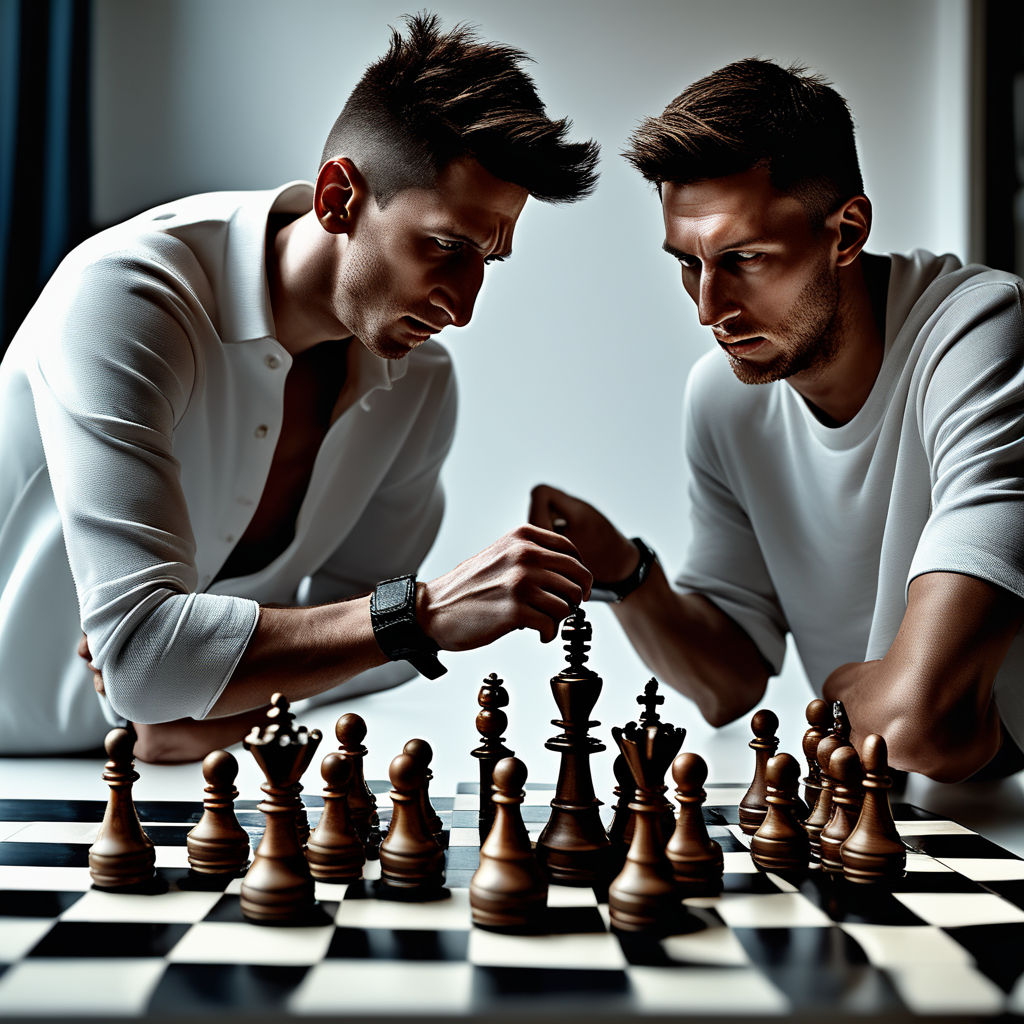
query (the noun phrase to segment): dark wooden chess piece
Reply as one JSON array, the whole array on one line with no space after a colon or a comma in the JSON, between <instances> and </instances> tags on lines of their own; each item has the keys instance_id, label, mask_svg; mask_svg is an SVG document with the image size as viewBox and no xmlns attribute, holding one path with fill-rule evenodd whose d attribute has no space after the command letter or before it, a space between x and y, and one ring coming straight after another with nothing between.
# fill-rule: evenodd
<instances>
[{"instance_id":1,"label":"dark wooden chess piece","mask_svg":"<svg viewBox=\"0 0 1024 1024\"><path fill-rule=\"evenodd\" d=\"M368 751L363 742L367 733L366 722L356 713L347 713L337 720L335 730L340 752L344 758L352 762L352 778L348 788L348 808L351 819L363 843L368 858L375 860L380 843L380 832L376 798L366 783L364 772L364 759Z\"/></svg>"},{"instance_id":2,"label":"dark wooden chess piece","mask_svg":"<svg viewBox=\"0 0 1024 1024\"><path fill-rule=\"evenodd\" d=\"M569 665L549 681L561 717L551 722L565 731L546 741L545 747L562 755L550 817L537 842L537 854L551 882L569 886L590 886L604 884L608 879L611 847L600 817L600 801L595 797L589 759L592 754L606 749L603 743L588 734L588 729L600 723L588 719L604 685L599 675L585 667L592 630L581 609L565 619L561 633Z\"/></svg>"},{"instance_id":3,"label":"dark wooden chess piece","mask_svg":"<svg viewBox=\"0 0 1024 1024\"><path fill-rule=\"evenodd\" d=\"M470 753L479 761L479 827L482 842L486 837L494 817L494 807L492 803L492 782L494 768L501 759L513 756L513 751L504 745L503 734L509 722L503 708L509 704L509 696L501 679L492 672L482 683L477 699L481 709L477 715L475 724L483 742Z\"/></svg>"},{"instance_id":4,"label":"dark wooden chess piece","mask_svg":"<svg viewBox=\"0 0 1024 1024\"><path fill-rule=\"evenodd\" d=\"M841 849L844 877L853 882L869 884L874 883L893 883L904 876L906 865L906 848L899 836L893 818L888 796L892 783L888 770L887 747L884 738L877 734L870 734L864 740L862 754L864 772L862 808L856 824Z\"/></svg>"},{"instance_id":5,"label":"dark wooden chess piece","mask_svg":"<svg viewBox=\"0 0 1024 1024\"><path fill-rule=\"evenodd\" d=\"M703 788L708 776L707 763L697 754L688 752L677 755L672 763L672 774L676 787L676 799L679 805L679 813L674 830L667 843L665 852L671 864L678 895L685 897L717 894L721 889L724 860L720 844L709 837L703 818L702 808L707 795Z\"/></svg>"},{"instance_id":6,"label":"dark wooden chess piece","mask_svg":"<svg viewBox=\"0 0 1024 1024\"><path fill-rule=\"evenodd\" d=\"M777 750L779 742L776 736L779 724L777 716L769 709L761 709L755 713L751 720L751 727L755 738L748 743L749 747L755 751L755 772L751 783L739 806L739 826L745 834L754 835L766 816L768 807L767 798L766 767L769 759Z\"/></svg>"},{"instance_id":7,"label":"dark wooden chess piece","mask_svg":"<svg viewBox=\"0 0 1024 1024\"><path fill-rule=\"evenodd\" d=\"M635 786L629 766L621 753L616 755L612 767L616 784L613 790L615 801L612 818L607 832L610 844L609 870L612 877L621 871L632 837L634 829L633 812L628 808L635 796Z\"/></svg>"},{"instance_id":8,"label":"dark wooden chess piece","mask_svg":"<svg viewBox=\"0 0 1024 1024\"><path fill-rule=\"evenodd\" d=\"M659 725L662 720L656 709L665 702L665 696L658 694L658 680L652 676L645 685L644 692L636 697L636 701L643 709L638 719L638 724L642 729L649 725ZM659 820L659 825L664 843L675 829L676 819L672 804L666 797L662 797L662 810ZM627 844L632 840L632 822L627 824L626 837ZM685 728L682 732L685 739ZM671 723L665 723L671 728Z\"/></svg>"},{"instance_id":9,"label":"dark wooden chess piece","mask_svg":"<svg viewBox=\"0 0 1024 1024\"><path fill-rule=\"evenodd\" d=\"M273 694L265 728L254 727L243 742L256 760L267 779L261 788L266 797L257 807L266 817L266 828L241 887L241 910L246 918L256 923L277 924L299 923L311 919L316 906L313 878L301 845L296 825L299 796L299 780L311 761L322 737L320 731L297 727L284 694Z\"/></svg>"},{"instance_id":10,"label":"dark wooden chess piece","mask_svg":"<svg viewBox=\"0 0 1024 1024\"><path fill-rule=\"evenodd\" d=\"M421 790L421 808L424 818L432 834L438 837L443 833L443 822L431 804L429 797L429 784L433 778L433 774L429 767L433 756L432 748L427 741L419 738L409 739L404 746L403 752L414 757L422 767L424 778L424 784Z\"/></svg>"},{"instance_id":11,"label":"dark wooden chess piece","mask_svg":"<svg viewBox=\"0 0 1024 1024\"><path fill-rule=\"evenodd\" d=\"M807 809L804 819L812 812L821 791L820 772L816 754L818 743L826 734L833 721L831 710L827 702L818 697L809 702L806 709L806 719L809 727L803 736L802 749L809 770L803 780L804 792L804 799Z\"/></svg>"},{"instance_id":12,"label":"dark wooden chess piece","mask_svg":"<svg viewBox=\"0 0 1024 1024\"><path fill-rule=\"evenodd\" d=\"M202 817L186 838L189 865L193 871L207 875L232 875L241 873L248 863L250 852L249 836L237 821L232 805L239 794L234 784L238 773L238 762L232 754L223 750L215 750L206 756L202 764L202 770L206 783Z\"/></svg>"},{"instance_id":13,"label":"dark wooden chess piece","mask_svg":"<svg viewBox=\"0 0 1024 1024\"><path fill-rule=\"evenodd\" d=\"M841 847L852 831L860 812L862 801L861 779L863 774L858 753L852 746L842 746L832 753L829 762L828 773L833 782L832 805L832 815L820 835L820 856L822 868L831 874L841 874L843 870Z\"/></svg>"},{"instance_id":14,"label":"dark wooden chess piece","mask_svg":"<svg viewBox=\"0 0 1024 1024\"><path fill-rule=\"evenodd\" d=\"M95 841L88 850L88 863L93 883L97 888L113 890L139 889L153 884L155 877L155 850L152 842L141 826L132 798L132 785L141 777L134 769L134 734L126 728L114 728L106 734L104 746L108 759L104 767L103 780L109 784L110 791L102 822Z\"/></svg>"},{"instance_id":15,"label":"dark wooden chess piece","mask_svg":"<svg viewBox=\"0 0 1024 1024\"><path fill-rule=\"evenodd\" d=\"M766 768L768 810L765 819L751 840L750 850L753 861L761 869L783 874L796 874L806 871L809 865L809 838L801 821L798 803L798 790L800 782L800 763L788 753L780 753L770 759Z\"/></svg>"},{"instance_id":16,"label":"dark wooden chess piece","mask_svg":"<svg viewBox=\"0 0 1024 1024\"><path fill-rule=\"evenodd\" d=\"M349 814L347 798L353 775L353 761L344 757L338 752L329 752L321 762L321 774L325 782L323 814L306 845L306 856L313 878L320 881L346 883L360 879L366 858L363 844Z\"/></svg>"},{"instance_id":17,"label":"dark wooden chess piece","mask_svg":"<svg viewBox=\"0 0 1024 1024\"><path fill-rule=\"evenodd\" d=\"M832 816L833 782L827 771L830 759L834 751L847 744L839 736L829 733L818 742L816 753L819 764L819 782L822 787L815 806L803 824L810 840L810 852L812 861L819 861L821 854L820 835Z\"/></svg>"},{"instance_id":18,"label":"dark wooden chess piece","mask_svg":"<svg viewBox=\"0 0 1024 1024\"><path fill-rule=\"evenodd\" d=\"M681 917L681 903L677 896L673 867L665 851L659 819L662 811L661 804L666 788L663 782L667 769L683 743L684 731L662 723L642 728L631 722L623 729L612 727L612 734L632 773L636 790L630 809L635 812L633 838L622 870L608 886L608 903L612 928L627 932L669 933Z\"/></svg>"},{"instance_id":19,"label":"dark wooden chess piece","mask_svg":"<svg viewBox=\"0 0 1024 1024\"><path fill-rule=\"evenodd\" d=\"M381 895L404 899L426 899L442 893L445 867L444 852L432 833L423 811L422 790L426 783L425 768L421 761L406 752L392 759L389 771L392 788L393 813L390 826L379 850L381 869Z\"/></svg>"},{"instance_id":20,"label":"dark wooden chess piece","mask_svg":"<svg viewBox=\"0 0 1024 1024\"><path fill-rule=\"evenodd\" d=\"M480 863L471 880L469 892L472 920L475 925L502 931L534 930L539 926L546 910L548 883L536 859L521 812L527 771L525 763L511 756L499 762L493 770L493 778L495 815L491 829L480 850Z\"/></svg>"}]
</instances>

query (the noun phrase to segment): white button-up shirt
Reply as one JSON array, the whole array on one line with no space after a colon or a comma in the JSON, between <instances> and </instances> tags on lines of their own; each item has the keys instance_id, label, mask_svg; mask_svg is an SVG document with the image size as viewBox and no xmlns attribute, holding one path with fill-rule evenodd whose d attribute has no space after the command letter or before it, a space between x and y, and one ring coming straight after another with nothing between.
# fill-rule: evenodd
<instances>
[{"instance_id":1,"label":"white button-up shirt","mask_svg":"<svg viewBox=\"0 0 1024 1024\"><path fill-rule=\"evenodd\" d=\"M203 194L151 210L86 241L64 260L19 331L0 369L0 753L56 751L94 747L117 714L140 723L206 715L227 683L256 626L259 603L320 603L366 592L380 579L416 570L437 533L444 508L439 472L452 440L456 399L450 360L441 345L429 341L400 362L378 359L355 342L350 346L345 394L351 399L333 422L319 450L290 545L263 569L243 578L214 581L259 504L282 424L284 383L292 358L275 338L264 257L267 219L271 212L302 214L311 207L312 186L295 182L272 192ZM89 673L74 651L82 628L88 636L94 662L102 672L110 708L97 699ZM357 679L345 692L375 688Z\"/></svg>"}]
</instances>

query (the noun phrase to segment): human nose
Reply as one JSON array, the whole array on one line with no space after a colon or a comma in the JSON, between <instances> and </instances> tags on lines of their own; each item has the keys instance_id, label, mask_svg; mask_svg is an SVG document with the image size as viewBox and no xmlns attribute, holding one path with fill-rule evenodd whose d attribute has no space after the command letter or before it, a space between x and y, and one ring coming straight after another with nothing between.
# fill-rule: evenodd
<instances>
[{"instance_id":1,"label":"human nose","mask_svg":"<svg viewBox=\"0 0 1024 1024\"><path fill-rule=\"evenodd\" d=\"M698 288L697 303L699 323L703 326L716 326L738 315L740 311L736 301L728 294L727 285L717 270L704 268L701 272Z\"/></svg>"},{"instance_id":2,"label":"human nose","mask_svg":"<svg viewBox=\"0 0 1024 1024\"><path fill-rule=\"evenodd\" d=\"M478 267L465 265L457 270L451 272L435 284L429 295L430 304L442 311L452 326L464 326L470 322L483 278L483 266Z\"/></svg>"}]
</instances>

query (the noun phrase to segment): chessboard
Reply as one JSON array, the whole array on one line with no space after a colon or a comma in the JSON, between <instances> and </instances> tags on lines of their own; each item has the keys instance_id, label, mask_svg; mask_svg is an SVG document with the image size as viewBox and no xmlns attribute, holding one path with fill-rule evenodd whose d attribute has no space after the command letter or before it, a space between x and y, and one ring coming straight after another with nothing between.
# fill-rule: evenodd
<instances>
[{"instance_id":1,"label":"chessboard","mask_svg":"<svg viewBox=\"0 0 1024 1024\"><path fill-rule=\"evenodd\" d=\"M317 882L318 920L299 926L254 925L242 918L238 879L203 886L188 870L184 837L202 813L199 803L137 801L139 818L156 845L157 871L167 890L154 896L92 889L86 855L104 811L104 801L0 800L0 1019L69 1020L445 1020L613 1021L802 1019L807 1021L918 1020L1008 1020L1024 1013L1024 861L955 822L894 801L894 817L908 851L906 878L883 890L829 879L816 869L796 883L756 869L737 821L744 786L708 785L704 813L709 832L725 850L724 888L720 896L687 899L683 930L663 938L612 932L605 897L593 890L553 886L541 935L498 934L471 925L468 886L479 859L479 785L466 783L454 795L430 797L444 824L447 865L445 898L413 904L378 898L379 861L367 862L364 880L344 886ZM534 839L547 819L553 786L528 784L522 813ZM236 814L256 845L264 827L255 801L238 800ZM384 826L390 814L387 782L372 782ZM315 825L323 799L305 797L310 823Z\"/></svg>"}]
</instances>

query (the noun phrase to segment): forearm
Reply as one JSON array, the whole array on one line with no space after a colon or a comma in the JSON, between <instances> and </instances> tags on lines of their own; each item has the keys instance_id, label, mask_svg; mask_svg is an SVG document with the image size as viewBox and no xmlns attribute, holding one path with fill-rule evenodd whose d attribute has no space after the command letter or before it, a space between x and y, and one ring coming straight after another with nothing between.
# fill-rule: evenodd
<instances>
[{"instance_id":1,"label":"forearm","mask_svg":"<svg viewBox=\"0 0 1024 1024\"><path fill-rule=\"evenodd\" d=\"M763 695L771 671L755 645L745 631L707 599L697 594L680 594L673 590L659 564L655 562L644 584L612 608L637 652L655 675L694 701L706 720L717 727L728 723L751 709Z\"/></svg>"}]
</instances>

